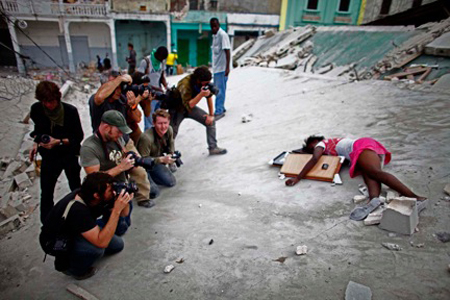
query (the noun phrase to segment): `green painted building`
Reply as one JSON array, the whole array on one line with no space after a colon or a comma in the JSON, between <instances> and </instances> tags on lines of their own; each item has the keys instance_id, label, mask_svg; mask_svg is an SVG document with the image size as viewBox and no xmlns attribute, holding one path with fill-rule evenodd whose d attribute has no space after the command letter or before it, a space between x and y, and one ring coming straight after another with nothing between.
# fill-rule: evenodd
<instances>
[{"instance_id":1,"label":"green painted building","mask_svg":"<svg viewBox=\"0 0 450 300\"><path fill-rule=\"evenodd\" d=\"M283 29L292 26L319 25L357 25L361 7L362 0L283 0L282 6L282 10L280 18L280 28Z\"/></svg>"},{"instance_id":2,"label":"green painted building","mask_svg":"<svg viewBox=\"0 0 450 300\"><path fill-rule=\"evenodd\" d=\"M189 11L187 15L181 20L177 20L172 17L171 24L171 32L172 48L177 49L178 55L177 63L185 66L189 65L194 66L206 65L210 64L212 60L211 55L211 51L212 35L209 23L209 20L214 17L218 18L222 29L226 31L226 14L218 12L198 11Z\"/></svg>"}]
</instances>

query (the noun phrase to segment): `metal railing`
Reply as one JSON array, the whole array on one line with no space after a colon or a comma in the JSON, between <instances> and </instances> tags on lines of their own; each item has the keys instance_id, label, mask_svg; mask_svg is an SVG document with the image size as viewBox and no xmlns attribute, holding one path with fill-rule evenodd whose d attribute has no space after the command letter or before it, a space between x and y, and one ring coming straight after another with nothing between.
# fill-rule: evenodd
<instances>
[{"instance_id":1,"label":"metal railing","mask_svg":"<svg viewBox=\"0 0 450 300\"><path fill-rule=\"evenodd\" d=\"M12 15L27 15L50 16L58 16L62 15L80 17L105 17L109 15L109 6L108 2L101 4L77 3L71 4L48 0L1 0L0 3L2 10Z\"/></svg>"}]
</instances>

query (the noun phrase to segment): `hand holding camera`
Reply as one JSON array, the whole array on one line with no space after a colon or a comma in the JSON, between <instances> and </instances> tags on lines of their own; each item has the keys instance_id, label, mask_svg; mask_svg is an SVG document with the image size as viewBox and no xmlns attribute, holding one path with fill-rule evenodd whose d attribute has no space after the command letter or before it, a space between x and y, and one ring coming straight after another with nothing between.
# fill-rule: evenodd
<instances>
[{"instance_id":1,"label":"hand holding camera","mask_svg":"<svg viewBox=\"0 0 450 300\"><path fill-rule=\"evenodd\" d=\"M127 206L128 208L128 204L134 196L134 193L130 193L124 189L122 189L122 190L115 201L114 200L114 205L113 210L115 210L119 213L123 211Z\"/></svg>"},{"instance_id":2,"label":"hand holding camera","mask_svg":"<svg viewBox=\"0 0 450 300\"><path fill-rule=\"evenodd\" d=\"M39 139L39 146L47 149L51 149L56 146L61 144L62 139L56 139L51 136L43 133Z\"/></svg>"},{"instance_id":3,"label":"hand holding camera","mask_svg":"<svg viewBox=\"0 0 450 300\"><path fill-rule=\"evenodd\" d=\"M121 171L127 171L131 169L135 166L135 160L131 154L130 153L126 153L119 165Z\"/></svg>"},{"instance_id":4,"label":"hand holding camera","mask_svg":"<svg viewBox=\"0 0 450 300\"><path fill-rule=\"evenodd\" d=\"M172 155L166 155L166 154L163 156L161 156L160 160L162 164L170 164L175 162L175 159L172 158Z\"/></svg>"}]
</instances>

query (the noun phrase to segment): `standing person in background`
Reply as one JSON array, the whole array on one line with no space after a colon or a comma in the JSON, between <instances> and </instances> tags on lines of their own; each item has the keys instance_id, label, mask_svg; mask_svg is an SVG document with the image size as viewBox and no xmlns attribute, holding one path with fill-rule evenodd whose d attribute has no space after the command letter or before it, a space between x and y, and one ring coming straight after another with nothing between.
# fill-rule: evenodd
<instances>
[{"instance_id":1,"label":"standing person in background","mask_svg":"<svg viewBox=\"0 0 450 300\"><path fill-rule=\"evenodd\" d=\"M135 72L136 62L136 52L135 52L133 44L130 43L128 44L129 56L125 58L128 63L128 74L131 75Z\"/></svg>"},{"instance_id":2,"label":"standing person in background","mask_svg":"<svg viewBox=\"0 0 450 300\"><path fill-rule=\"evenodd\" d=\"M40 181L41 189L41 201L40 205L41 213L41 222L43 223L54 205L53 201L55 185L60 174L64 170L68 180L70 188L73 191L81 186L80 173L81 168L78 163L78 159L80 152L80 145L84 136L78 112L75 106L61 102L61 94L59 88L55 83L48 81L42 81L36 86L35 97L39 102L35 103L31 106L30 116L34 123L34 131L30 134L34 139L34 144L29 154L29 158L32 163L38 151L42 155L42 160Z\"/></svg>"},{"instance_id":3,"label":"standing person in background","mask_svg":"<svg viewBox=\"0 0 450 300\"><path fill-rule=\"evenodd\" d=\"M172 53L169 54L167 58L166 65L166 72L167 76L169 76L173 75L175 64L176 60L178 59L177 50L175 49L173 49Z\"/></svg>"},{"instance_id":4,"label":"standing person in background","mask_svg":"<svg viewBox=\"0 0 450 300\"><path fill-rule=\"evenodd\" d=\"M168 51L166 47L162 46L154 50L153 50L151 54L143 59L140 64L137 70L139 76L134 76L139 78L141 74L147 77L148 84L152 89L157 91L164 92L163 87L167 90L167 83L164 75L165 65L165 61L168 56ZM145 131L152 126L152 118L151 114L160 107L160 102L157 100L152 100L151 103L151 108L150 112L143 107L145 114L144 123Z\"/></svg>"},{"instance_id":5,"label":"standing person in background","mask_svg":"<svg viewBox=\"0 0 450 300\"><path fill-rule=\"evenodd\" d=\"M212 18L210 21L211 30L213 34L212 51L214 84L218 87L219 91L218 95L216 95L215 106L215 120L217 121L225 116L226 110L224 104L225 104L226 90L229 72L230 72L230 39L226 32L220 28L220 24L218 18Z\"/></svg>"}]
</instances>

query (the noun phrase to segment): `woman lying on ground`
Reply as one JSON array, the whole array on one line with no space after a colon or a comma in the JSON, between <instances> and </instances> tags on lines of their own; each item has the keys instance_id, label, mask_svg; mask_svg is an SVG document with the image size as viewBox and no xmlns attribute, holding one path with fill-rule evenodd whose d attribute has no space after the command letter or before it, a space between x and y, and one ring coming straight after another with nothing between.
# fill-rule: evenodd
<instances>
[{"instance_id":1,"label":"woman lying on ground","mask_svg":"<svg viewBox=\"0 0 450 300\"><path fill-rule=\"evenodd\" d=\"M391 158L391 153L385 149L383 145L374 139L370 138L362 138L354 140L347 138L336 138L326 139L322 136L311 136L306 139L302 150L306 153L313 154L312 158L308 161L297 177L289 179L284 183L288 186L293 186L306 176L306 175L314 166L323 154L337 156L343 156L350 161L350 169L349 171L351 179L362 174L365 184L367 185L370 199L379 197L381 192L381 184L383 183L403 196L414 198L421 202L427 198L416 195L398 179L393 175L382 170L382 167L390 162Z\"/></svg>"}]
</instances>

